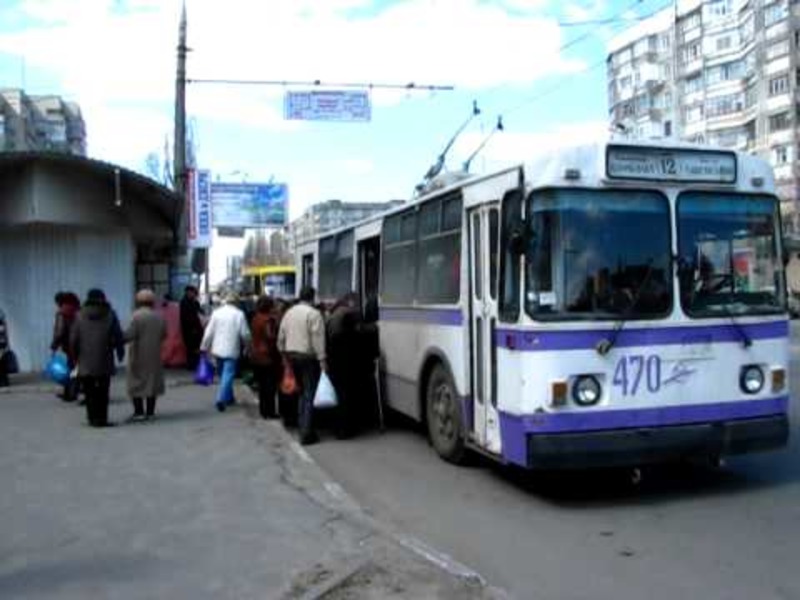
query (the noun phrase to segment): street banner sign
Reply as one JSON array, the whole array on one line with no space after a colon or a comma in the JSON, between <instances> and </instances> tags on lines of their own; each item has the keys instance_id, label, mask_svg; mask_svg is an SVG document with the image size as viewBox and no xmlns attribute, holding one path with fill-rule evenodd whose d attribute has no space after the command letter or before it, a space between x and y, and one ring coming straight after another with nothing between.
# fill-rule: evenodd
<instances>
[{"instance_id":1,"label":"street banner sign","mask_svg":"<svg viewBox=\"0 0 800 600\"><path fill-rule=\"evenodd\" d=\"M362 90L333 90L329 91L287 91L284 100L284 111L286 120L346 121L351 122L367 122L371 120L371 106L369 92Z\"/></svg>"},{"instance_id":2,"label":"street banner sign","mask_svg":"<svg viewBox=\"0 0 800 600\"><path fill-rule=\"evenodd\" d=\"M188 211L187 215L188 231L187 241L190 248L210 248L212 241L212 211L210 187L210 172L206 170L187 169L187 185L186 190Z\"/></svg>"},{"instance_id":3,"label":"street banner sign","mask_svg":"<svg viewBox=\"0 0 800 600\"><path fill-rule=\"evenodd\" d=\"M284 183L226 183L216 182L210 184L213 226L217 228L260 228L286 225L288 210L288 186Z\"/></svg>"}]
</instances>

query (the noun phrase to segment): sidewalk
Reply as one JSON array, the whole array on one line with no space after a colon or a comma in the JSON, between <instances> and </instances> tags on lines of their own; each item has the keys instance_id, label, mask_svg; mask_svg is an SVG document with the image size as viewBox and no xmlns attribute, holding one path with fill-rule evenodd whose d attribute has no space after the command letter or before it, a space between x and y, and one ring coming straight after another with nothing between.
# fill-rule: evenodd
<instances>
[{"instance_id":1,"label":"sidewalk","mask_svg":"<svg viewBox=\"0 0 800 600\"><path fill-rule=\"evenodd\" d=\"M255 408L245 402L221 415L213 409L213 389L190 385L190 373L171 373L168 395L160 400L156 422L97 430L86 427L83 409L54 398L55 387L21 380L0 397L0 475L4 492L0 496L0 598L194 598L234 599L455 598L478 599L500 597L475 574L414 540L371 520L311 459L276 422L257 419ZM110 417L119 423L131 411L122 394L124 379L117 377ZM239 399L251 398L240 388Z\"/></svg>"}]
</instances>

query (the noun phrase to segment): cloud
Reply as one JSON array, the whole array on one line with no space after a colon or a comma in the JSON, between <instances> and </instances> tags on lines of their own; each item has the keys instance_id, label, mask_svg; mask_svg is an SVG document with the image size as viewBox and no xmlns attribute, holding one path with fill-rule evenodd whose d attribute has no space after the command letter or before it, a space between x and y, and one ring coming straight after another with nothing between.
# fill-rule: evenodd
<instances>
[{"instance_id":1,"label":"cloud","mask_svg":"<svg viewBox=\"0 0 800 600\"><path fill-rule=\"evenodd\" d=\"M577 72L584 67L582 61L564 59L558 50L563 38L555 20L539 15L547 0L506 0L492 3L479 0L409 0L379 5L366 0L227 0L223 2L188 0L188 77L195 78L256 79L337 82L444 84L479 93L510 84L523 86L547 75ZM83 107L92 155L125 162L142 147L158 150L171 129L178 21L182 0L81 0L80 6L63 0L21 0L19 10L30 22L25 29L0 34L0 52L24 56L29 68L51 72L56 82L54 91L79 102ZM300 130L309 125L283 119L281 99L285 86L237 87L190 84L187 105L191 115L203 121L224 121L267 132ZM391 107L409 98L408 91L372 90L374 104Z\"/></svg>"},{"instance_id":2,"label":"cloud","mask_svg":"<svg viewBox=\"0 0 800 600\"><path fill-rule=\"evenodd\" d=\"M602 141L608 139L608 123L604 121L584 121L559 126L540 132L504 132L496 134L487 144L473 162L471 172L487 172L522 162L533 156L541 154L545 150L550 150L567 147L574 145ZM451 168L461 164L479 145L486 137L477 133L468 133L458 140L454 147L453 159L449 163Z\"/></svg>"}]
</instances>

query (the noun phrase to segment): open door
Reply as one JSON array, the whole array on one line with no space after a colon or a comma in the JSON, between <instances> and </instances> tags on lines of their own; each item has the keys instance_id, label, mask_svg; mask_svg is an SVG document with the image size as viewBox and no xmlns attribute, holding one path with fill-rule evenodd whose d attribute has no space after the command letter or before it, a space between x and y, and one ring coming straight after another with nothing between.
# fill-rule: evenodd
<instances>
[{"instance_id":1,"label":"open door","mask_svg":"<svg viewBox=\"0 0 800 600\"><path fill-rule=\"evenodd\" d=\"M491 452L500 453L499 422L497 412L497 378L495 332L497 324L498 303L499 219L499 203L492 203L475 208L468 212L470 249L470 305L471 387L474 416L472 438L477 445Z\"/></svg>"}]
</instances>

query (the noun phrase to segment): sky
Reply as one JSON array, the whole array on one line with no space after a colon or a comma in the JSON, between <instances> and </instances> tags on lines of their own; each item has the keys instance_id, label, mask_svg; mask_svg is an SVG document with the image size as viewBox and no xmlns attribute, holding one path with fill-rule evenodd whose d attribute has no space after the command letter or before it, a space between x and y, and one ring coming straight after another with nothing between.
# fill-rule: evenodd
<instances>
[{"instance_id":1,"label":"sky","mask_svg":"<svg viewBox=\"0 0 800 600\"><path fill-rule=\"evenodd\" d=\"M500 114L505 130L496 133L472 162L471 171L481 173L522 160L534 149L605 137L608 131L605 60L610 39L670 2L661 0L265 0L186 0L189 52L186 72L189 79L228 79L340 83L453 86L451 91L371 89L372 120L352 123L286 120L282 112L285 92L313 90L313 85L270 86L188 83L186 102L199 167L211 169L214 178L224 181L274 181L288 184L292 220L312 204L334 198L354 202L406 199L458 128L469 118L474 100L482 111L453 143L445 168L456 171L493 129ZM145 173L148 153L163 157L165 141L172 140L177 36L182 0L0 0L0 86L22 88L29 94L57 94L79 103L87 125L88 155ZM216 251L217 267L232 246Z\"/></svg>"}]
</instances>

